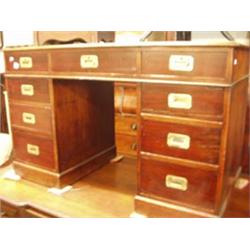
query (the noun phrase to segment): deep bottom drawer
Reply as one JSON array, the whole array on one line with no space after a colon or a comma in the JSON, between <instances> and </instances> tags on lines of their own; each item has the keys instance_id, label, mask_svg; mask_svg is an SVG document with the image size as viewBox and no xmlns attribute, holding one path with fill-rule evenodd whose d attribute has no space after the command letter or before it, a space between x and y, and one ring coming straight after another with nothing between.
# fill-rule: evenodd
<instances>
[{"instance_id":1,"label":"deep bottom drawer","mask_svg":"<svg viewBox=\"0 0 250 250\"><path fill-rule=\"evenodd\" d=\"M15 150L14 155L15 160L26 163L30 163L43 168L50 169L55 169L55 160L54 155L53 140L48 138L35 136L29 133L17 130L13 130L13 138L14 146Z\"/></svg>"},{"instance_id":2,"label":"deep bottom drawer","mask_svg":"<svg viewBox=\"0 0 250 250\"><path fill-rule=\"evenodd\" d=\"M150 159L145 159L141 158L140 185L140 192L146 195L152 196L150 195L156 196L162 199L166 199L182 203L193 206L200 207L207 209L214 209L216 187L217 177L217 172L213 170L203 170L192 168L184 167L179 165L175 165L164 162L154 160Z\"/></svg>"}]
</instances>

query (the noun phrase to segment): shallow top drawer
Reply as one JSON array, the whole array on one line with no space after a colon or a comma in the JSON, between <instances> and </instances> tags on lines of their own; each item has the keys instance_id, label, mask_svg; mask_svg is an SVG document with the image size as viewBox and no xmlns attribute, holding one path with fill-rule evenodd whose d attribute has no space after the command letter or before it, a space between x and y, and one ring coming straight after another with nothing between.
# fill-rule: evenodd
<instances>
[{"instance_id":1,"label":"shallow top drawer","mask_svg":"<svg viewBox=\"0 0 250 250\"><path fill-rule=\"evenodd\" d=\"M137 54L135 49L125 49L121 50L112 48L103 48L98 50L96 49L77 50L67 51L55 51L51 53L52 67L52 71L57 72L86 72L109 73L137 73Z\"/></svg>"},{"instance_id":2,"label":"shallow top drawer","mask_svg":"<svg viewBox=\"0 0 250 250\"><path fill-rule=\"evenodd\" d=\"M30 101L35 102L49 103L50 102L49 89L49 81L45 79L20 78L7 78L6 80L8 91L8 93L10 100Z\"/></svg>"},{"instance_id":3,"label":"shallow top drawer","mask_svg":"<svg viewBox=\"0 0 250 250\"><path fill-rule=\"evenodd\" d=\"M141 74L162 75L161 77L168 78L172 80L182 80L205 81L212 81L225 82L230 80L230 73L232 68L231 61L231 49L219 48L158 48L154 49L143 49L142 54L142 65Z\"/></svg>"},{"instance_id":4,"label":"shallow top drawer","mask_svg":"<svg viewBox=\"0 0 250 250\"><path fill-rule=\"evenodd\" d=\"M48 71L48 56L46 52L30 51L17 51L13 52L5 52L5 56L6 68L7 72L15 73L26 72L35 72Z\"/></svg>"},{"instance_id":5,"label":"shallow top drawer","mask_svg":"<svg viewBox=\"0 0 250 250\"><path fill-rule=\"evenodd\" d=\"M142 84L142 106L141 108L143 112L155 113L187 117L191 117L212 120L222 120L223 114L223 106L224 92L222 88L179 85L153 84Z\"/></svg>"}]
</instances>

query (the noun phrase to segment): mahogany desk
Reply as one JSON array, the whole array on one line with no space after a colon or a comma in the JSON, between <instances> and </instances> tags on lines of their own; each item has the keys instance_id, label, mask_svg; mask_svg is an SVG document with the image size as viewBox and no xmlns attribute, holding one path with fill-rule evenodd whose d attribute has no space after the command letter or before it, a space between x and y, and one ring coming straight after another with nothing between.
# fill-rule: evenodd
<instances>
[{"instance_id":1,"label":"mahogany desk","mask_svg":"<svg viewBox=\"0 0 250 250\"><path fill-rule=\"evenodd\" d=\"M62 186L73 183L101 167L115 156L114 127L113 81L136 82L138 86L138 135L137 194L135 198L135 211L141 214L153 214L155 210L159 216L213 217L223 215L235 180L240 175L242 150L247 99L249 48L234 43L218 44L198 44L183 42L161 42L132 45L100 44L65 46L19 47L5 49L6 72L5 77L9 95L14 146L15 150L14 159L15 170L24 178L48 186Z\"/></svg>"}]
</instances>

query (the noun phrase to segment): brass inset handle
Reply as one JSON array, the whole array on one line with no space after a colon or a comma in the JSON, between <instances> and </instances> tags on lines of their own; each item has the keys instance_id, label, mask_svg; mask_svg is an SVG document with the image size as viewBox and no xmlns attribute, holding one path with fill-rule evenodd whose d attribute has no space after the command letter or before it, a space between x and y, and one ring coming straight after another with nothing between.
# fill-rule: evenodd
<instances>
[{"instance_id":1,"label":"brass inset handle","mask_svg":"<svg viewBox=\"0 0 250 250\"><path fill-rule=\"evenodd\" d=\"M33 64L32 59L31 57L21 57L20 56L19 61L20 68L26 68L24 69L32 68Z\"/></svg>"},{"instance_id":2,"label":"brass inset handle","mask_svg":"<svg viewBox=\"0 0 250 250\"><path fill-rule=\"evenodd\" d=\"M187 150L188 149L190 148L190 142L191 140L189 136L188 135L173 133L168 133L167 138L167 144L169 147L173 147Z\"/></svg>"},{"instance_id":3,"label":"brass inset handle","mask_svg":"<svg viewBox=\"0 0 250 250\"><path fill-rule=\"evenodd\" d=\"M194 67L194 57L190 55L171 55L169 59L169 69L173 71L182 71L189 72L193 71Z\"/></svg>"},{"instance_id":4,"label":"brass inset handle","mask_svg":"<svg viewBox=\"0 0 250 250\"><path fill-rule=\"evenodd\" d=\"M178 176L172 175L167 175L165 179L165 183L166 187L179 190L184 191L186 191L188 188L188 180L186 178Z\"/></svg>"},{"instance_id":5,"label":"brass inset handle","mask_svg":"<svg viewBox=\"0 0 250 250\"><path fill-rule=\"evenodd\" d=\"M34 94L34 89L33 85L29 84L22 84L21 87L21 94L27 96L33 96Z\"/></svg>"},{"instance_id":6,"label":"brass inset handle","mask_svg":"<svg viewBox=\"0 0 250 250\"><path fill-rule=\"evenodd\" d=\"M131 125L131 129L134 131L138 130L137 129L137 124L136 123L132 123Z\"/></svg>"},{"instance_id":7,"label":"brass inset handle","mask_svg":"<svg viewBox=\"0 0 250 250\"><path fill-rule=\"evenodd\" d=\"M99 64L98 57L97 55L82 55L80 58L80 64L81 68L91 69L98 68Z\"/></svg>"},{"instance_id":8,"label":"brass inset handle","mask_svg":"<svg viewBox=\"0 0 250 250\"><path fill-rule=\"evenodd\" d=\"M28 113L24 112L22 115L23 122L27 124L33 124L33 126L36 122L36 116L34 114L30 113Z\"/></svg>"},{"instance_id":9,"label":"brass inset handle","mask_svg":"<svg viewBox=\"0 0 250 250\"><path fill-rule=\"evenodd\" d=\"M27 152L32 155L39 156L40 154L40 150L39 146L31 144L27 144Z\"/></svg>"},{"instance_id":10,"label":"brass inset handle","mask_svg":"<svg viewBox=\"0 0 250 250\"><path fill-rule=\"evenodd\" d=\"M168 96L168 107L172 108L181 109L191 109L192 107L192 96L188 94L172 93L171 92Z\"/></svg>"}]
</instances>

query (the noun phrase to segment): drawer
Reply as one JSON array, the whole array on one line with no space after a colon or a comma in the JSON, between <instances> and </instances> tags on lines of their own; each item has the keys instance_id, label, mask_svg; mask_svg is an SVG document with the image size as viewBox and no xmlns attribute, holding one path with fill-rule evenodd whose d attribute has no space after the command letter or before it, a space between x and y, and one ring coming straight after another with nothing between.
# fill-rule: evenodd
<instances>
[{"instance_id":1,"label":"drawer","mask_svg":"<svg viewBox=\"0 0 250 250\"><path fill-rule=\"evenodd\" d=\"M33 107L25 105L13 104L14 103L10 104L11 118L12 126L15 127L21 127L25 129L30 129L34 130L48 134L52 135L52 116L50 107L46 106L42 107Z\"/></svg>"},{"instance_id":2,"label":"drawer","mask_svg":"<svg viewBox=\"0 0 250 250\"><path fill-rule=\"evenodd\" d=\"M15 129L13 131L13 141L15 150L14 153L14 160L16 161L20 161L20 162L33 164L40 167L50 169L55 169L55 162L54 145L52 140L44 137L36 136L32 134Z\"/></svg>"},{"instance_id":3,"label":"drawer","mask_svg":"<svg viewBox=\"0 0 250 250\"><path fill-rule=\"evenodd\" d=\"M145 112L155 113L178 116L199 118L203 119L214 120L222 120L223 114L223 105L224 93L222 88L178 85L150 84L142 84L142 111Z\"/></svg>"},{"instance_id":4,"label":"drawer","mask_svg":"<svg viewBox=\"0 0 250 250\"><path fill-rule=\"evenodd\" d=\"M30 51L16 51L12 52L5 52L5 56L6 68L7 72L15 73L26 72L37 72L48 71L48 55L46 52Z\"/></svg>"},{"instance_id":5,"label":"drawer","mask_svg":"<svg viewBox=\"0 0 250 250\"><path fill-rule=\"evenodd\" d=\"M141 73L147 75L151 74L156 76L169 78L171 80L183 80L206 81L213 81L224 82L230 80L231 64L232 49L224 48L199 48L195 47L189 48L162 48L144 48L142 51L142 64Z\"/></svg>"},{"instance_id":6,"label":"drawer","mask_svg":"<svg viewBox=\"0 0 250 250\"><path fill-rule=\"evenodd\" d=\"M70 72L68 73L77 72L85 72L108 73L127 73L129 74L137 72L137 63L136 65L137 54L135 49L124 49L122 50L118 48L104 48L98 49L85 49L70 51L71 52L63 51L63 54L61 50L51 52L51 58L52 71L57 72Z\"/></svg>"},{"instance_id":7,"label":"drawer","mask_svg":"<svg viewBox=\"0 0 250 250\"><path fill-rule=\"evenodd\" d=\"M140 181L140 185L139 192L149 196L153 195L163 199L166 199L182 203L193 206L203 207L207 209L214 209L217 177L216 171L204 170L197 169L193 168L184 167L179 165L175 165L155 160L141 158Z\"/></svg>"},{"instance_id":8,"label":"drawer","mask_svg":"<svg viewBox=\"0 0 250 250\"><path fill-rule=\"evenodd\" d=\"M180 158L203 162L214 164L218 164L219 159L220 137L221 133L221 129L217 128L212 128L195 126L191 125L185 125L174 123L162 122L147 120L142 119L142 134L141 151L147 152Z\"/></svg>"},{"instance_id":9,"label":"drawer","mask_svg":"<svg viewBox=\"0 0 250 250\"><path fill-rule=\"evenodd\" d=\"M127 116L117 115L115 117L115 127L116 133L126 134L128 135L132 135L136 136L137 134L137 129L138 127L136 117Z\"/></svg>"},{"instance_id":10,"label":"drawer","mask_svg":"<svg viewBox=\"0 0 250 250\"><path fill-rule=\"evenodd\" d=\"M8 94L10 100L25 101L29 101L43 103L49 103L50 101L49 88L49 81L45 79L40 79L20 78L7 78L6 81L7 82Z\"/></svg>"},{"instance_id":11,"label":"drawer","mask_svg":"<svg viewBox=\"0 0 250 250\"><path fill-rule=\"evenodd\" d=\"M126 155L135 156L137 155L137 143L136 136L132 136L123 134L116 134L116 142L117 150L118 152Z\"/></svg>"}]
</instances>

